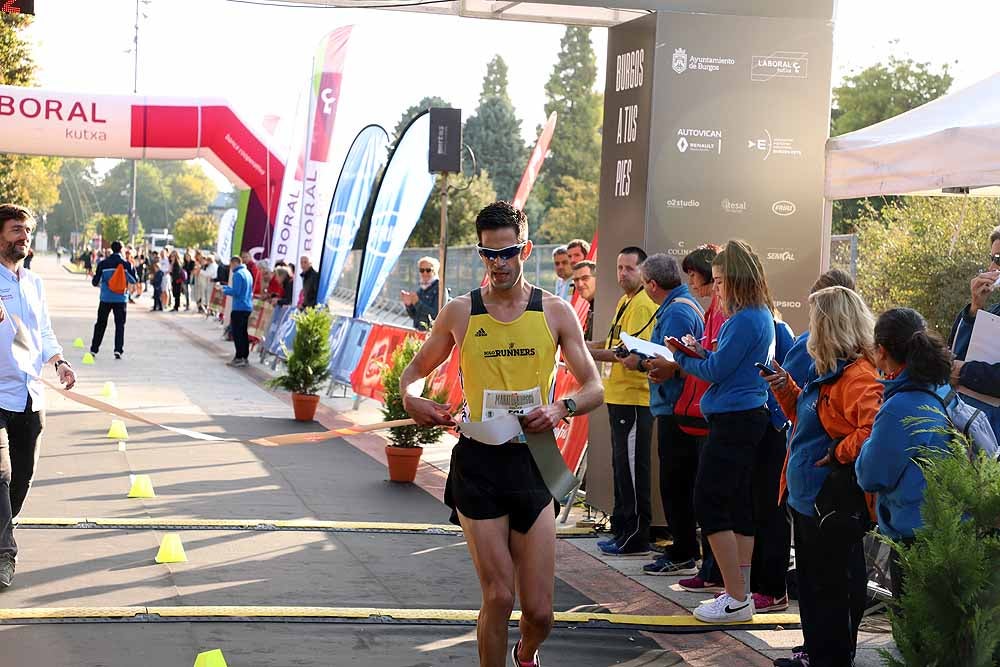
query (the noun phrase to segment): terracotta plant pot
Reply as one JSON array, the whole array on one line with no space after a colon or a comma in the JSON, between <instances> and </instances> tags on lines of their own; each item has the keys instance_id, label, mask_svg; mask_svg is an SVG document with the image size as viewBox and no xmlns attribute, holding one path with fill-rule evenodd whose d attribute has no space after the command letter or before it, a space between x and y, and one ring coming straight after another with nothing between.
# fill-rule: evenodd
<instances>
[{"instance_id":1,"label":"terracotta plant pot","mask_svg":"<svg viewBox=\"0 0 1000 667\"><path fill-rule=\"evenodd\" d=\"M312 394L304 394L292 393L292 400L295 419L297 421L309 422L314 420L315 415L319 401L319 396Z\"/></svg>"},{"instance_id":2,"label":"terracotta plant pot","mask_svg":"<svg viewBox=\"0 0 1000 667\"><path fill-rule=\"evenodd\" d=\"M413 483L423 449L422 447L399 447L387 445L385 449L390 479L395 482Z\"/></svg>"}]
</instances>

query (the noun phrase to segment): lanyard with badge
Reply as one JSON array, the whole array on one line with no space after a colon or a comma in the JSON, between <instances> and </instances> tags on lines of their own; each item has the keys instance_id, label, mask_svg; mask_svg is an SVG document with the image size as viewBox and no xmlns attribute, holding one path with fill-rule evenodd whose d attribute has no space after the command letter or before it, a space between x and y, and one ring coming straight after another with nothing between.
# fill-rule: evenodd
<instances>
[{"instance_id":1,"label":"lanyard with badge","mask_svg":"<svg viewBox=\"0 0 1000 667\"><path fill-rule=\"evenodd\" d=\"M617 312L615 319L609 330L605 344L605 349L612 350L611 344L613 340L620 339L620 329L619 322L633 299L631 298L624 302ZM612 366L612 362L601 362L601 375L604 380L610 378ZM639 330L628 335L636 337L640 336L656 319L656 312Z\"/></svg>"}]
</instances>

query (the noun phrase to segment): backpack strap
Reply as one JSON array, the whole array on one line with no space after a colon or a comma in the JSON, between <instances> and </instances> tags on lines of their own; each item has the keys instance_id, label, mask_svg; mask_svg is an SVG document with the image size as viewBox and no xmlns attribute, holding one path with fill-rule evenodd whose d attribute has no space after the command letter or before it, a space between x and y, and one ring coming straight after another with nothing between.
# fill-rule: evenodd
<instances>
[{"instance_id":1,"label":"backpack strap","mask_svg":"<svg viewBox=\"0 0 1000 667\"><path fill-rule=\"evenodd\" d=\"M672 300L671 304L676 303L686 304L687 305L694 310L699 319L704 320L704 311L698 303L685 297L677 297Z\"/></svg>"},{"instance_id":2,"label":"backpack strap","mask_svg":"<svg viewBox=\"0 0 1000 667\"><path fill-rule=\"evenodd\" d=\"M948 413L948 404L951 400L954 394L954 391L950 391L947 398L943 398L936 392L925 388L912 386L904 386L897 391L897 393L903 393L918 392L927 394L933 396L941 406L945 416L949 423L953 426L956 426Z\"/></svg>"}]
</instances>

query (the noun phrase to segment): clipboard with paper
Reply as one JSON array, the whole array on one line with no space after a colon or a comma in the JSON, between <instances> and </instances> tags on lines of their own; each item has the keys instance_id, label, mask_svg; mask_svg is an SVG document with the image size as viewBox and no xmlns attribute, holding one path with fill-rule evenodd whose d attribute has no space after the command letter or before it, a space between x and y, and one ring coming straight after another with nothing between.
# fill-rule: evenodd
<instances>
[{"instance_id":1,"label":"clipboard with paper","mask_svg":"<svg viewBox=\"0 0 1000 667\"><path fill-rule=\"evenodd\" d=\"M622 344L631 352L639 354L649 358L656 357L660 357L669 361L673 361L673 355L668 347L661 345L632 336L623 332L620 337Z\"/></svg>"},{"instance_id":2,"label":"clipboard with paper","mask_svg":"<svg viewBox=\"0 0 1000 667\"><path fill-rule=\"evenodd\" d=\"M1000 316L995 315L981 308L977 314L965 360L983 362L991 364L1000 363ZM995 407L1000 407L1000 398L979 393L965 387L959 387L958 392Z\"/></svg>"}]
</instances>

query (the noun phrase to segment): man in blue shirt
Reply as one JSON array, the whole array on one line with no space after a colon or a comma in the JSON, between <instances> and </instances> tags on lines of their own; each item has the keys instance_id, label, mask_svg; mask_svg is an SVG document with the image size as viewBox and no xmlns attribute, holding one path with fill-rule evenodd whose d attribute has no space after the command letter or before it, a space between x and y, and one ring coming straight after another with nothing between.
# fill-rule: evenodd
<instances>
[{"instance_id":1,"label":"man in blue shirt","mask_svg":"<svg viewBox=\"0 0 1000 667\"><path fill-rule=\"evenodd\" d=\"M98 263L91 284L100 287L100 301L90 351L93 355L97 355L107 327L109 313L114 313L115 331L114 354L115 359L122 359L126 318L126 310L128 298L128 286L137 283L137 278L131 263L126 261L121 255L122 245L120 241L116 240L111 243L112 255ZM126 283L122 292L118 292L113 289L110 282L119 265L123 267Z\"/></svg>"},{"instance_id":2,"label":"man in blue shirt","mask_svg":"<svg viewBox=\"0 0 1000 667\"><path fill-rule=\"evenodd\" d=\"M249 271L239 256L233 256L230 261L231 280L232 284L223 286L224 294L233 298L233 302L230 320L232 337L235 348L235 357L227 365L234 367L249 367L249 348L248 321L253 308L252 301L253 279Z\"/></svg>"},{"instance_id":3,"label":"man in blue shirt","mask_svg":"<svg viewBox=\"0 0 1000 667\"><path fill-rule=\"evenodd\" d=\"M13 533L13 518L18 515L27 495L37 459L37 443L44 425L44 390L40 379L44 363L53 363L61 384L70 390L77 380L70 364L62 358L62 350L52 329L41 279L21 265L28 251L35 221L28 209L12 204L0 204L0 589L10 586L14 573L17 548Z\"/></svg>"}]
</instances>

